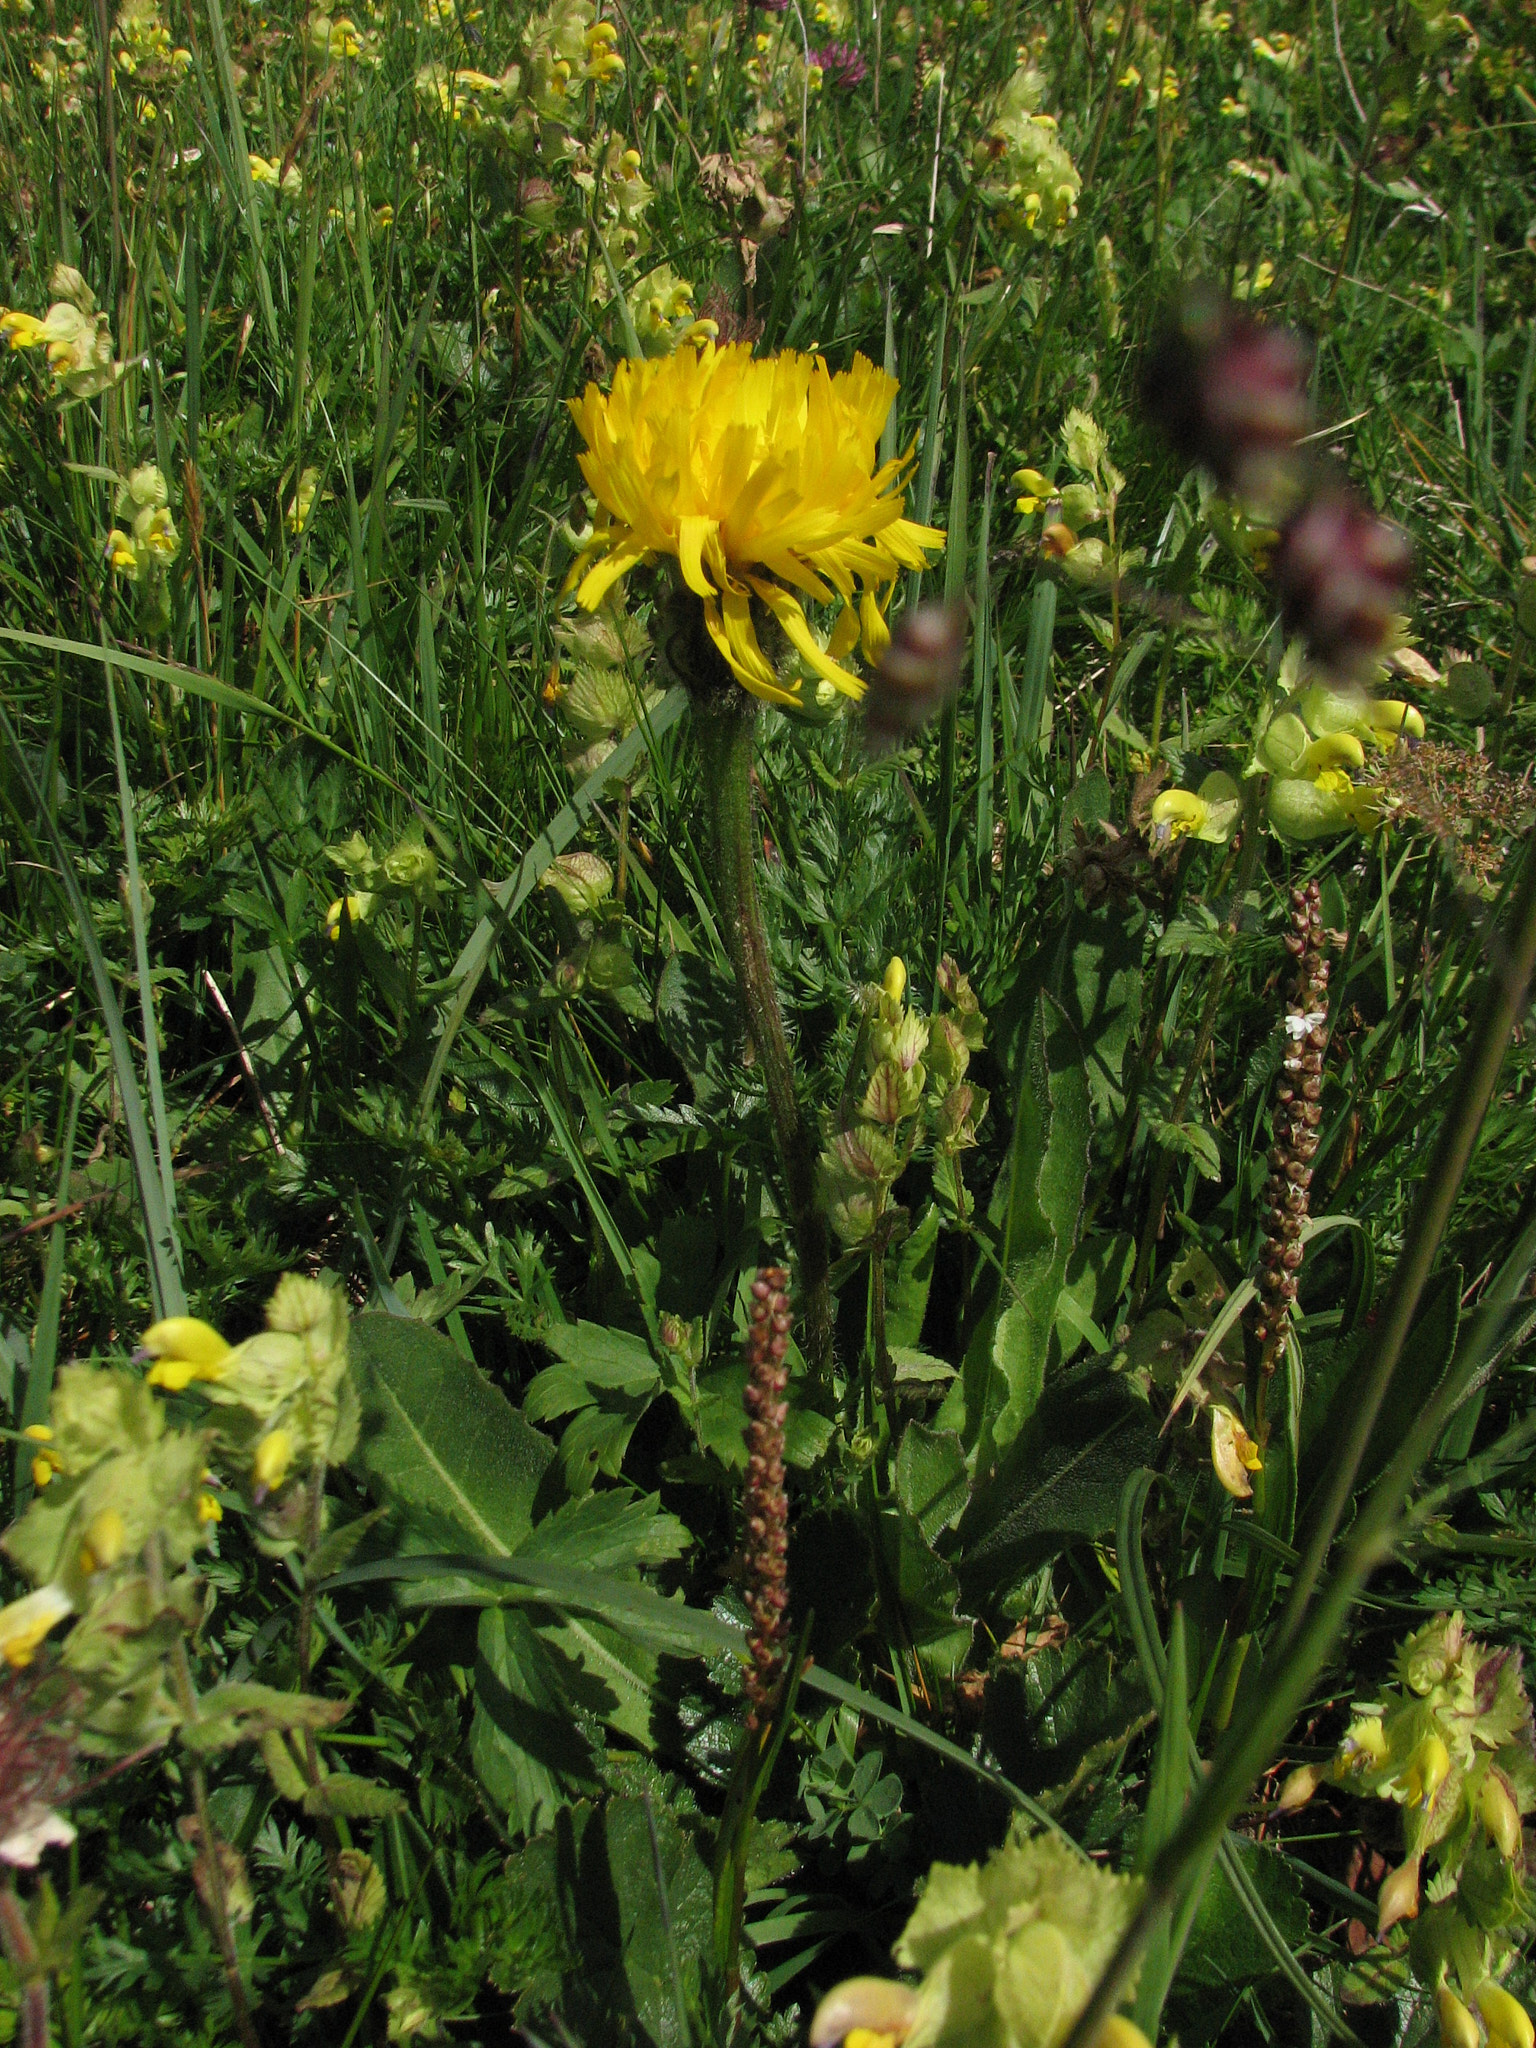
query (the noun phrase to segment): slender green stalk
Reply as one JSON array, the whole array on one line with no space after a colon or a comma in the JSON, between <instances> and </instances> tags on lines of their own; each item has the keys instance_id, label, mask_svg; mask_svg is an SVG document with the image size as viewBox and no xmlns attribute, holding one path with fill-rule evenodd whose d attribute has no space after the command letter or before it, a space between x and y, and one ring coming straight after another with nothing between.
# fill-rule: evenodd
<instances>
[{"instance_id":1,"label":"slender green stalk","mask_svg":"<svg viewBox=\"0 0 1536 2048\"><path fill-rule=\"evenodd\" d=\"M1528 858L1509 919L1507 940L1492 957L1489 979L1432 1155L1426 1165L1404 1244L1375 1327L1375 1349L1344 1405L1347 1418L1275 1645L1266 1660L1264 1687L1220 1749L1182 1824L1154 1862L1143 1902L1063 2048L1088 2048L1130 1982L1145 1944L1191 1866L1239 1810L1303 1705L1369 1577L1390 1555L1402 1525L1405 1496L1463 1391L1464 1374L1450 1374L1418 1415L1357 1516L1339 1565L1314 1601L1314 1593L1404 1346L1493 1093L1513 1026L1522 1013L1536 958L1536 858Z\"/></svg>"},{"instance_id":2,"label":"slender green stalk","mask_svg":"<svg viewBox=\"0 0 1536 2048\"><path fill-rule=\"evenodd\" d=\"M0 1944L23 1990L18 2039L19 2048L48 2048L50 2036L48 1984L27 1917L13 1884L9 1883L0 1888Z\"/></svg>"},{"instance_id":3,"label":"slender green stalk","mask_svg":"<svg viewBox=\"0 0 1536 2048\"><path fill-rule=\"evenodd\" d=\"M205 1768L199 1758L190 1758L189 1776L199 1834L197 1850L202 1859L208 1891L201 1895L207 1921L219 1952L241 2048L261 2048L239 1964L220 1854L221 1845L212 1818ZM172 1684L183 1718L190 1724L200 1719L200 1708L184 1636L178 1633L171 1647L169 1661ZM145 1561L152 1596L162 1612L169 1602L159 1535L146 1546Z\"/></svg>"},{"instance_id":4,"label":"slender green stalk","mask_svg":"<svg viewBox=\"0 0 1536 2048\"><path fill-rule=\"evenodd\" d=\"M756 701L726 675L693 685L694 729L702 766L702 792L714 865L713 880L743 1012L763 1077L796 1251L805 1355L815 1377L824 1380L830 1367L832 1330L827 1223L815 1199L815 1147L800 1106L756 883L757 834L751 788ZM705 660L695 646L695 666L702 670Z\"/></svg>"}]
</instances>

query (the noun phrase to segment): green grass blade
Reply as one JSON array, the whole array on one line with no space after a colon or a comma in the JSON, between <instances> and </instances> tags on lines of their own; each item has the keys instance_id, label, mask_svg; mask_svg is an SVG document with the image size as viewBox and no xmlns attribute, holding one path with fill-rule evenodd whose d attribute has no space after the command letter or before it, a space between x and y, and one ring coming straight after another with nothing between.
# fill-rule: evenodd
<instances>
[{"instance_id":1,"label":"green grass blade","mask_svg":"<svg viewBox=\"0 0 1536 2048\"><path fill-rule=\"evenodd\" d=\"M1036 583L1032 597L1020 683L1018 722L1018 740L1021 748L1031 749L1040 745L1046 707L1048 682L1057 609L1057 588L1049 577L1042 576Z\"/></svg>"},{"instance_id":2,"label":"green grass blade","mask_svg":"<svg viewBox=\"0 0 1536 2048\"><path fill-rule=\"evenodd\" d=\"M973 670L977 701L976 715L978 784L976 837L977 901L984 916L990 904L992 877L994 750L994 654L992 636L990 574L991 523L994 497L995 453L989 453L986 468L976 569Z\"/></svg>"},{"instance_id":3,"label":"green grass blade","mask_svg":"<svg viewBox=\"0 0 1536 2048\"><path fill-rule=\"evenodd\" d=\"M105 671L106 694L117 779L120 815L124 842L129 916L133 941L143 1038L145 1079L165 1210L174 1227L176 1204L170 1124L166 1109L159 1055L159 1029L154 1004L135 823L135 801L130 782L116 699L117 683L110 660Z\"/></svg>"},{"instance_id":4,"label":"green grass blade","mask_svg":"<svg viewBox=\"0 0 1536 2048\"><path fill-rule=\"evenodd\" d=\"M93 919L69 848L31 772L22 743L5 709L0 705L0 734L10 751L15 774L35 812L54 856L58 881L87 959L106 1032L122 1109L136 1191L142 1211L151 1294L156 1319L187 1313L179 1240L163 1199L160 1177L128 1036L117 1000L111 970L103 954Z\"/></svg>"},{"instance_id":5,"label":"green grass blade","mask_svg":"<svg viewBox=\"0 0 1536 2048\"><path fill-rule=\"evenodd\" d=\"M1536 377L1536 318L1529 323L1526 349L1522 364L1511 417L1510 434L1506 460L1505 489L1512 502L1518 509L1524 502L1524 474L1529 408L1533 381Z\"/></svg>"},{"instance_id":6,"label":"green grass blade","mask_svg":"<svg viewBox=\"0 0 1536 2048\"><path fill-rule=\"evenodd\" d=\"M63 1296L67 1226L62 1219L51 1226L43 1280L31 1345L25 1391L15 1425L22 1430L46 1422L57 1362L59 1330ZM84 1091L71 1085L62 1145L56 1207L61 1210L68 1204L76 1131ZM32 1492L31 1461L26 1447L17 1445L15 1455L14 1497L18 1511Z\"/></svg>"},{"instance_id":7,"label":"green grass blade","mask_svg":"<svg viewBox=\"0 0 1536 2048\"><path fill-rule=\"evenodd\" d=\"M449 979L454 991L416 1107L415 1122L420 1129L431 1110L452 1048L497 940L553 860L577 835L594 806L611 785L627 776L638 764L645 749L681 718L689 703L686 687L676 684L662 701L585 781L528 850L510 878L490 891L496 909L480 919L451 969Z\"/></svg>"},{"instance_id":8,"label":"green grass blade","mask_svg":"<svg viewBox=\"0 0 1536 2048\"><path fill-rule=\"evenodd\" d=\"M259 204L251 172L244 122L221 0L206 0L206 10L229 138L229 156L236 199L251 245L258 302L274 355L281 355L282 349L268 269Z\"/></svg>"}]
</instances>

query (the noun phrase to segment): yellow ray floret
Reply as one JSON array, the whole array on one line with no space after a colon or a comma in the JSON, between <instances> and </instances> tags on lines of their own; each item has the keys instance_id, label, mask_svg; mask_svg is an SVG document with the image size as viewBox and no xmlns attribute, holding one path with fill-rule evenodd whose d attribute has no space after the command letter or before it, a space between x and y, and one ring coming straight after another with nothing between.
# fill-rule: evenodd
<instances>
[{"instance_id":1,"label":"yellow ray floret","mask_svg":"<svg viewBox=\"0 0 1536 2048\"><path fill-rule=\"evenodd\" d=\"M878 442L897 389L895 381L859 355L848 372L829 373L823 358L790 352L756 362L745 343L719 347L709 342L657 360L621 362L608 394L591 385L569 405L586 444L579 463L601 510L597 532L571 574L581 605L594 610L615 580L650 556L674 556L689 589L701 597L710 638L739 681L760 698L794 704L798 686L781 683L757 638L751 599L771 612L808 668L856 699L865 686L823 646L804 615L802 598L859 605L864 653L875 660L886 638L880 593L904 570L923 569L945 535L904 518L903 483L911 457L878 465Z\"/></svg>"}]
</instances>

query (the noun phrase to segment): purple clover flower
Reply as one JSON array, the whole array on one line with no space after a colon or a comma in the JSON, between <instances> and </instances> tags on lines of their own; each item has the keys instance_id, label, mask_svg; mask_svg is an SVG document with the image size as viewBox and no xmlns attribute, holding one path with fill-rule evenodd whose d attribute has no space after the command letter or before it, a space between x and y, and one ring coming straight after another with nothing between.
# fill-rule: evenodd
<instances>
[{"instance_id":1,"label":"purple clover flower","mask_svg":"<svg viewBox=\"0 0 1536 2048\"><path fill-rule=\"evenodd\" d=\"M818 50L811 50L810 62L822 71L824 82L829 86L850 90L862 84L867 76L867 66L860 52L848 43L833 42Z\"/></svg>"}]
</instances>

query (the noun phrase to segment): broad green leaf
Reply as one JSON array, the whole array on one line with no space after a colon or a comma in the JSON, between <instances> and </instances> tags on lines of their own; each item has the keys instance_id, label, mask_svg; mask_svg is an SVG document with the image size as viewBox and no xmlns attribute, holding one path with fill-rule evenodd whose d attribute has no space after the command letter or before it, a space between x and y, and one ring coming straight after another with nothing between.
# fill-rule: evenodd
<instances>
[{"instance_id":1,"label":"broad green leaf","mask_svg":"<svg viewBox=\"0 0 1536 2048\"><path fill-rule=\"evenodd\" d=\"M1202 1899L1180 1966L1178 1984L1198 1992L1228 1991L1276 1971L1276 1959L1255 1926L1226 1869L1218 1863ZM1299 1882L1276 1852L1239 1836L1228 1836L1228 1845L1282 1938L1293 1948L1308 1938L1308 1917ZM1179 2003L1175 1988L1174 2012Z\"/></svg>"},{"instance_id":2,"label":"broad green leaf","mask_svg":"<svg viewBox=\"0 0 1536 2048\"><path fill-rule=\"evenodd\" d=\"M941 1218L938 1209L930 1204L888 1264L887 1279L886 1339L893 1351L898 1348L913 1349L919 1345L931 1287Z\"/></svg>"},{"instance_id":3,"label":"broad green leaf","mask_svg":"<svg viewBox=\"0 0 1536 2048\"><path fill-rule=\"evenodd\" d=\"M541 1636L580 1668L587 1678L607 1694L599 1710L604 1723L648 1751L655 1748L656 1736L652 1726L652 1701L658 1675L657 1654L593 1617L567 1613L558 1623L541 1627Z\"/></svg>"},{"instance_id":4,"label":"broad green leaf","mask_svg":"<svg viewBox=\"0 0 1536 2048\"><path fill-rule=\"evenodd\" d=\"M549 1324L541 1333L541 1341L595 1389L609 1389L635 1395L656 1391L660 1383L659 1370L644 1339L629 1332L583 1321L572 1324Z\"/></svg>"},{"instance_id":5,"label":"broad green leaf","mask_svg":"<svg viewBox=\"0 0 1536 2048\"><path fill-rule=\"evenodd\" d=\"M354 1317L351 1326L351 1355L362 1404L362 1423L350 1466L376 1493L415 1516L451 1524L465 1535L471 1549L507 1558L532 1529L534 1500L554 1456L553 1448L446 1338L411 1319L374 1313Z\"/></svg>"},{"instance_id":6,"label":"broad green leaf","mask_svg":"<svg viewBox=\"0 0 1536 2048\"><path fill-rule=\"evenodd\" d=\"M706 1111L723 1104L741 1048L740 1010L734 987L726 976L701 954L673 952L657 983L655 1007L658 1035L688 1073L697 1106Z\"/></svg>"},{"instance_id":7,"label":"broad green leaf","mask_svg":"<svg viewBox=\"0 0 1536 2048\"><path fill-rule=\"evenodd\" d=\"M1112 1656L1106 1644L1101 1642L1041 1648L1024 1660L1006 1660L993 1673L987 1688L985 1727L989 1748L1009 1775L1040 1795L1071 1784L1083 1765L1098 1769L1149 1721L1151 1701L1138 1664Z\"/></svg>"},{"instance_id":8,"label":"broad green leaf","mask_svg":"<svg viewBox=\"0 0 1536 2048\"><path fill-rule=\"evenodd\" d=\"M898 1603L896 1640L911 1645L928 1677L954 1678L963 1665L972 1641L973 1621L957 1612L959 1585L953 1568L929 1546L915 1517L900 1506L880 1514L879 1527L884 1573L882 1596Z\"/></svg>"},{"instance_id":9,"label":"broad green leaf","mask_svg":"<svg viewBox=\"0 0 1536 2048\"><path fill-rule=\"evenodd\" d=\"M459 1553L417 1554L352 1566L325 1582L322 1591L350 1585L396 1581L417 1588L414 1604L480 1604L516 1597L565 1611L593 1614L639 1644L679 1655L707 1657L743 1654L744 1630L721 1617L686 1605L680 1598L667 1598L643 1583L580 1567L519 1557L481 1558Z\"/></svg>"},{"instance_id":10,"label":"broad green leaf","mask_svg":"<svg viewBox=\"0 0 1536 2048\"><path fill-rule=\"evenodd\" d=\"M1067 1535L1098 1537L1113 1529L1120 1493L1130 1472L1156 1458L1160 1435L1152 1413L1117 1376L1089 1367L1053 1391L989 1484L978 1487L960 1527L965 1574L987 1583L1001 1581L1039 1554L1043 1538Z\"/></svg>"},{"instance_id":11,"label":"broad green leaf","mask_svg":"<svg viewBox=\"0 0 1536 2048\"><path fill-rule=\"evenodd\" d=\"M594 1404L583 1408L562 1433L560 1455L567 1486L578 1496L590 1489L599 1473L617 1478L631 1437L649 1402L624 1400L614 1407Z\"/></svg>"},{"instance_id":12,"label":"broad green leaf","mask_svg":"<svg viewBox=\"0 0 1536 2048\"><path fill-rule=\"evenodd\" d=\"M938 1413L939 1426L957 1428L975 1452L977 1473L987 1475L1030 1418L1041 1398L1058 1300L1075 1243L1086 1175L1090 1129L1089 1091L1081 1051L1056 999L1042 991L1024 1049L1023 1070L1014 1077L1017 1100L1013 1141L989 1212L998 1230L997 1259L1004 1275L967 1348L962 1375Z\"/></svg>"},{"instance_id":13,"label":"broad green leaf","mask_svg":"<svg viewBox=\"0 0 1536 2048\"><path fill-rule=\"evenodd\" d=\"M590 1490L599 1472L617 1478L631 1434L662 1385L660 1371L645 1341L629 1332L584 1321L573 1324L551 1324L541 1338L564 1362L541 1371L528 1386L523 1405L524 1416L537 1421L577 1411L561 1438L560 1454L569 1490L578 1495Z\"/></svg>"},{"instance_id":14,"label":"broad green leaf","mask_svg":"<svg viewBox=\"0 0 1536 2048\"><path fill-rule=\"evenodd\" d=\"M678 1517L662 1511L658 1495L641 1496L628 1488L615 1488L566 1502L540 1522L519 1546L518 1556L523 1559L583 1566L593 1571L662 1562L682 1556L691 1539L686 1526Z\"/></svg>"},{"instance_id":15,"label":"broad green leaf","mask_svg":"<svg viewBox=\"0 0 1536 2048\"><path fill-rule=\"evenodd\" d=\"M475 1677L476 1706L471 1731L471 1755L477 1775L493 1800L507 1812L512 1827L531 1834L547 1830L575 1790L595 1790L600 1781L600 1760L573 1710L572 1679L585 1687L587 1705L602 1706L602 1690L539 1635L528 1616L516 1608L489 1609L480 1619Z\"/></svg>"},{"instance_id":16,"label":"broad green leaf","mask_svg":"<svg viewBox=\"0 0 1536 2048\"><path fill-rule=\"evenodd\" d=\"M810 1470L826 1452L837 1432L837 1422L813 1410L791 1405L785 1428L785 1461L798 1470Z\"/></svg>"},{"instance_id":17,"label":"broad green leaf","mask_svg":"<svg viewBox=\"0 0 1536 2048\"><path fill-rule=\"evenodd\" d=\"M925 1541L931 1544L942 1531L955 1525L966 1503L970 1480L959 1436L914 1422L907 1426L898 1452L895 1473L896 1492L899 1503L916 1522Z\"/></svg>"},{"instance_id":18,"label":"broad green leaf","mask_svg":"<svg viewBox=\"0 0 1536 2048\"><path fill-rule=\"evenodd\" d=\"M1213 1131L1207 1124L1185 1118L1176 1122L1148 1114L1147 1125L1155 1140L1167 1150L1192 1159L1201 1177L1210 1180L1219 1180L1221 1176L1221 1162L1219 1146Z\"/></svg>"},{"instance_id":19,"label":"broad green leaf","mask_svg":"<svg viewBox=\"0 0 1536 2048\"><path fill-rule=\"evenodd\" d=\"M690 2013L701 1993L701 1965L710 1950L713 1888L703 1857L668 1794L670 1781L662 1778L648 1799L626 1793L609 1799L601 1810L584 1801L559 1813L552 1831L526 1846L519 1858L526 1888L553 1901L569 1950L560 2002L567 2031L575 2040L632 2044L642 2048L691 2048Z\"/></svg>"},{"instance_id":20,"label":"broad green leaf","mask_svg":"<svg viewBox=\"0 0 1536 2048\"><path fill-rule=\"evenodd\" d=\"M658 2048L688 2048L691 2038L687 2002L698 1993L700 1959L707 1951L714 1887L698 1849L662 1800L610 1799L604 1815L610 1877L617 1904L624 1972L640 2023ZM679 2011L679 1991L685 2006Z\"/></svg>"},{"instance_id":21,"label":"broad green leaf","mask_svg":"<svg viewBox=\"0 0 1536 2048\"><path fill-rule=\"evenodd\" d=\"M1146 913L1139 905L1123 908L1107 900L1090 909L1074 908L1064 937L1055 986L1070 1027L1082 1048L1093 1113L1101 1120L1118 1116L1123 1106L1124 1064L1140 1015L1143 986L1143 957Z\"/></svg>"},{"instance_id":22,"label":"broad green leaf","mask_svg":"<svg viewBox=\"0 0 1536 2048\"><path fill-rule=\"evenodd\" d=\"M1128 1231L1109 1236L1090 1234L1077 1245L1068 1263L1065 1285L1057 1307L1057 1337L1062 1365L1068 1362L1086 1339L1097 1352L1123 1320L1122 1306L1128 1293L1135 1261L1135 1240Z\"/></svg>"}]
</instances>

